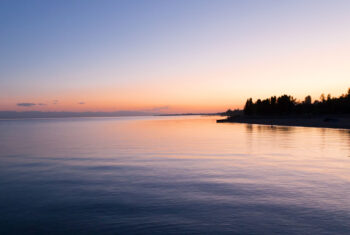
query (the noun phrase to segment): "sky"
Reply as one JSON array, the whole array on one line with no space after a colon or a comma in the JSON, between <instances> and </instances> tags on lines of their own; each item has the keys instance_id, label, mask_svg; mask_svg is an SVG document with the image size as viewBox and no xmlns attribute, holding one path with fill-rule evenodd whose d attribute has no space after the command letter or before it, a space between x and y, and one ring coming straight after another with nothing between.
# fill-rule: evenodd
<instances>
[{"instance_id":1,"label":"sky","mask_svg":"<svg viewBox=\"0 0 350 235\"><path fill-rule=\"evenodd\" d=\"M0 110L29 111L112 111L123 110L154 111L164 113L195 112L217 112L232 108L242 108L247 98L264 98L274 95L290 94L299 99L309 95L318 99L321 93L337 96L346 92L350 85L350 0L293 0L289 1L249 0L243 1L199 0L119 1L61 0L53 1L1 0L0 5Z\"/></svg>"}]
</instances>

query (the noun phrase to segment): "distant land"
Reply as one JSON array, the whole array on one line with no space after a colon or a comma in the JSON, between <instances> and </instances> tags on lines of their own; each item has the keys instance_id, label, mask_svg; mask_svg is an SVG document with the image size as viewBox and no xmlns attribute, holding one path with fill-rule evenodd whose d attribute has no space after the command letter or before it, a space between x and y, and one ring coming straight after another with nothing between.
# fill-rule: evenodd
<instances>
[{"instance_id":1,"label":"distant land","mask_svg":"<svg viewBox=\"0 0 350 235\"><path fill-rule=\"evenodd\" d=\"M197 115L221 115L224 113L190 113L168 114L163 114L150 112L134 111L125 111L103 112L53 112L31 111L0 111L0 119L20 119L43 118L60 118L83 117L115 117L138 116L174 116Z\"/></svg>"},{"instance_id":2,"label":"distant land","mask_svg":"<svg viewBox=\"0 0 350 235\"><path fill-rule=\"evenodd\" d=\"M185 113L169 114L159 114L156 116L186 116L197 115L210 116L225 115L225 113L224 112L220 112L218 113Z\"/></svg>"},{"instance_id":3,"label":"distant land","mask_svg":"<svg viewBox=\"0 0 350 235\"><path fill-rule=\"evenodd\" d=\"M228 110L223 114L228 117L225 119L217 120L218 123L245 123L254 124L277 125L294 126L319 127L350 129L350 87L347 93L337 97L332 97L330 94L326 97L323 93L319 100L312 101L312 97L307 95L303 101L298 101L290 95L283 95L279 97L273 96L264 100L259 99L254 102L250 97L246 102L244 110Z\"/></svg>"},{"instance_id":4,"label":"distant land","mask_svg":"<svg viewBox=\"0 0 350 235\"><path fill-rule=\"evenodd\" d=\"M155 113L146 112L130 111L125 111L103 112L53 112L31 111L25 111L21 112L13 111L0 111L0 119L15 119L38 118L58 118L81 117L112 117L135 116L147 116L158 115Z\"/></svg>"}]
</instances>

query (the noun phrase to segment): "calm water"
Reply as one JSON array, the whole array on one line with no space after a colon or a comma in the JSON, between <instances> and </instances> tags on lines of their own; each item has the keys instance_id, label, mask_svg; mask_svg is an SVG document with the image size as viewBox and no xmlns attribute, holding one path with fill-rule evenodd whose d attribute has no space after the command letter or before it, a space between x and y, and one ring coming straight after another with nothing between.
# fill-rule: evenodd
<instances>
[{"instance_id":1,"label":"calm water","mask_svg":"<svg viewBox=\"0 0 350 235\"><path fill-rule=\"evenodd\" d=\"M214 117L195 117L94 118L55 119L0 121L0 234L67 234L71 233L92 234L149 234L190 233L207 234L211 233L264 234L350 234L350 132L345 130L293 127L276 127L242 124L217 124Z\"/></svg>"}]
</instances>

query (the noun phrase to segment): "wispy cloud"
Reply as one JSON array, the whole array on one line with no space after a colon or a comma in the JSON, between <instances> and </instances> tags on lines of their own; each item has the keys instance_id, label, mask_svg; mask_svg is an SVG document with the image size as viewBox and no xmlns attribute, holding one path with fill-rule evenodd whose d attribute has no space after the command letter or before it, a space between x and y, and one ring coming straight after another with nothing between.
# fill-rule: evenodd
<instances>
[{"instance_id":1,"label":"wispy cloud","mask_svg":"<svg viewBox=\"0 0 350 235\"><path fill-rule=\"evenodd\" d=\"M86 103L84 102L80 102L77 104L83 105Z\"/></svg>"},{"instance_id":2,"label":"wispy cloud","mask_svg":"<svg viewBox=\"0 0 350 235\"><path fill-rule=\"evenodd\" d=\"M45 106L47 104L43 103L38 103L37 105L41 106Z\"/></svg>"},{"instance_id":3,"label":"wispy cloud","mask_svg":"<svg viewBox=\"0 0 350 235\"><path fill-rule=\"evenodd\" d=\"M53 100L52 103L53 104L55 105L58 104L59 100Z\"/></svg>"},{"instance_id":4,"label":"wispy cloud","mask_svg":"<svg viewBox=\"0 0 350 235\"><path fill-rule=\"evenodd\" d=\"M37 105L34 103L25 102L23 103L17 103L17 106L24 107L31 107Z\"/></svg>"}]
</instances>

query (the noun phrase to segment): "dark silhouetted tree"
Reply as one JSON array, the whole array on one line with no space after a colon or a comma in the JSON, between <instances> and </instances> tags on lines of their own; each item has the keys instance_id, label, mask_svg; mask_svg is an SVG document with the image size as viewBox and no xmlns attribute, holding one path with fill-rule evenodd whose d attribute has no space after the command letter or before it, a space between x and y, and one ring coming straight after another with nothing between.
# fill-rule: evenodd
<instances>
[{"instance_id":1,"label":"dark silhouetted tree","mask_svg":"<svg viewBox=\"0 0 350 235\"><path fill-rule=\"evenodd\" d=\"M312 99L311 96L306 96L303 102L297 102L292 96L288 95L283 95L279 97L273 96L268 99L259 99L254 103L251 97L246 102L244 109L244 115L278 115L301 114L341 114L350 113L350 87L346 93L337 98L333 97L329 94L326 98L323 93L320 97L320 101L316 100L312 103Z\"/></svg>"},{"instance_id":2,"label":"dark silhouetted tree","mask_svg":"<svg viewBox=\"0 0 350 235\"><path fill-rule=\"evenodd\" d=\"M244 114L247 115L252 115L254 114L254 110L252 98L248 98L250 99L247 99L244 109Z\"/></svg>"},{"instance_id":3,"label":"dark silhouetted tree","mask_svg":"<svg viewBox=\"0 0 350 235\"><path fill-rule=\"evenodd\" d=\"M306 96L303 103L306 105L311 105L312 103L312 99L310 95Z\"/></svg>"}]
</instances>

